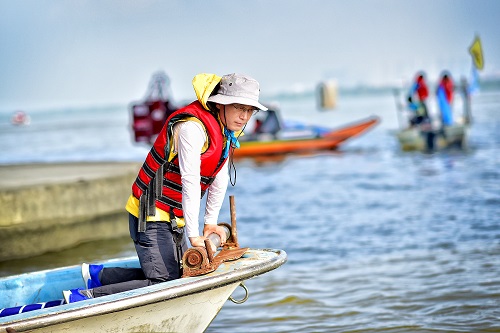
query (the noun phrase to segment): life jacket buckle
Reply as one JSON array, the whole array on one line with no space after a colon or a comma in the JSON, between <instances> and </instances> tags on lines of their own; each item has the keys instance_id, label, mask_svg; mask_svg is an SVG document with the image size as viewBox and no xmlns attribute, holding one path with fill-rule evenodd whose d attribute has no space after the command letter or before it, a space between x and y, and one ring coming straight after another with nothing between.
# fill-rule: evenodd
<instances>
[{"instance_id":1,"label":"life jacket buckle","mask_svg":"<svg viewBox=\"0 0 500 333\"><path fill-rule=\"evenodd\" d=\"M171 208L170 215L170 220L171 226L173 231L177 231L178 229L178 225L176 216L172 213L173 208Z\"/></svg>"}]
</instances>

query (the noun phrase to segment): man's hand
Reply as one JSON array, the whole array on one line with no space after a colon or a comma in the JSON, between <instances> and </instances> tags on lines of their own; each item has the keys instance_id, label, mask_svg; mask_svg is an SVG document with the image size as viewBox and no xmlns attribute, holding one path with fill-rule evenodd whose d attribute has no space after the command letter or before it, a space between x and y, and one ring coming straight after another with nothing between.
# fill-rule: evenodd
<instances>
[{"instance_id":1,"label":"man's hand","mask_svg":"<svg viewBox=\"0 0 500 333\"><path fill-rule=\"evenodd\" d=\"M201 236L196 236L198 237L189 237L190 242L192 247L205 247L205 242L204 244L205 237Z\"/></svg>"},{"instance_id":2,"label":"man's hand","mask_svg":"<svg viewBox=\"0 0 500 333\"><path fill-rule=\"evenodd\" d=\"M224 245L226 241L226 232L224 228L220 226L213 224L205 224L204 227L203 235L207 238L210 234L215 233L220 237L221 242L220 246Z\"/></svg>"},{"instance_id":3,"label":"man's hand","mask_svg":"<svg viewBox=\"0 0 500 333\"><path fill-rule=\"evenodd\" d=\"M195 237L189 237L190 242L192 247L205 247L205 241L206 237L202 236L199 236ZM212 252L215 252L217 249L214 243L210 241Z\"/></svg>"}]
</instances>

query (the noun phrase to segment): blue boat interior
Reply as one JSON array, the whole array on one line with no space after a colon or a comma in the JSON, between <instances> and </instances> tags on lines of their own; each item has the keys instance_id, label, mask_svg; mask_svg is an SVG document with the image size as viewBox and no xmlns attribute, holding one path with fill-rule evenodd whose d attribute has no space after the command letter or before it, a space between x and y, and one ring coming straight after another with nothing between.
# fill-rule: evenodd
<instances>
[{"instance_id":1,"label":"blue boat interior","mask_svg":"<svg viewBox=\"0 0 500 333\"><path fill-rule=\"evenodd\" d=\"M85 288L80 265L76 265L57 269L41 271L32 273L28 273L2 278L0 280L0 309L13 307L37 303L43 303L63 299L62 291L77 288ZM106 267L140 267L137 258L132 257L121 260L109 261L102 264Z\"/></svg>"}]
</instances>

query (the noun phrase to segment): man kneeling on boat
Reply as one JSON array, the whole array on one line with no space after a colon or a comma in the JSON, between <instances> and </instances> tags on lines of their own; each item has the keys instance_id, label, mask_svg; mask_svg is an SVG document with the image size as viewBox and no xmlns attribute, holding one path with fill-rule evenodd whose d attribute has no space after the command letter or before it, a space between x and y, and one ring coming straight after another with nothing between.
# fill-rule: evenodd
<instances>
[{"instance_id":1,"label":"man kneeling on boat","mask_svg":"<svg viewBox=\"0 0 500 333\"><path fill-rule=\"evenodd\" d=\"M192 247L204 247L206 238L212 233L218 234L223 246L226 235L225 230L217 224L218 215L223 202L230 176L227 160L232 157L233 150L240 146L237 138L252 115L259 110L268 110L259 101L259 83L250 77L238 74L231 74L220 77L213 74L198 74L192 81L198 99L170 115L147 156L132 187L132 193L126 205L129 216L129 230L142 268L105 268L101 265L83 264L82 271L85 287L62 292L67 303L113 294L179 278L182 274L180 262L187 245L184 235L184 229ZM200 198L208 191L204 220L203 236L199 234L198 219L200 208Z\"/></svg>"}]
</instances>

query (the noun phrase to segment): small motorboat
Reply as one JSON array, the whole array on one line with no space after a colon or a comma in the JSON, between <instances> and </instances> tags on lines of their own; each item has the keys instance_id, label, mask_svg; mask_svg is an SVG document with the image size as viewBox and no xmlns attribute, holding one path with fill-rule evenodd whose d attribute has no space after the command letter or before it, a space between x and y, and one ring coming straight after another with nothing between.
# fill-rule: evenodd
<instances>
[{"instance_id":1,"label":"small motorboat","mask_svg":"<svg viewBox=\"0 0 500 333\"><path fill-rule=\"evenodd\" d=\"M286 260L286 252L280 250L264 249L248 249L241 258L223 263L213 272L200 276L183 278L129 291L64 305L61 291L84 286L79 265L0 278L0 333L29 332L100 332L203 332L216 316L236 288L241 285L248 292L242 282L253 277L266 273L282 265ZM137 257L108 260L102 264L106 267L140 267ZM243 300L232 300L237 303Z\"/></svg>"},{"instance_id":2,"label":"small motorboat","mask_svg":"<svg viewBox=\"0 0 500 333\"><path fill-rule=\"evenodd\" d=\"M445 149L458 149L462 150L467 148L469 129L472 123L470 90L469 85L466 79L462 78L459 90L462 97L462 113L455 115L452 123L444 124L440 117L435 115L429 121L414 125L410 124L408 112L401 101L400 89L394 89L394 94L398 116L399 128L395 133L402 151L415 151L432 152Z\"/></svg>"},{"instance_id":3,"label":"small motorboat","mask_svg":"<svg viewBox=\"0 0 500 333\"><path fill-rule=\"evenodd\" d=\"M240 144L240 148L234 150L234 157L246 157L283 154L292 153L302 153L326 150L334 150L347 141L366 132L380 122L380 118L376 116L371 116L353 123L351 123L335 129L303 124L298 122L290 121L282 121L279 113L276 108L269 108L269 110L261 113L266 117L262 120L256 119L257 124L251 133L247 133L239 138Z\"/></svg>"}]
</instances>

